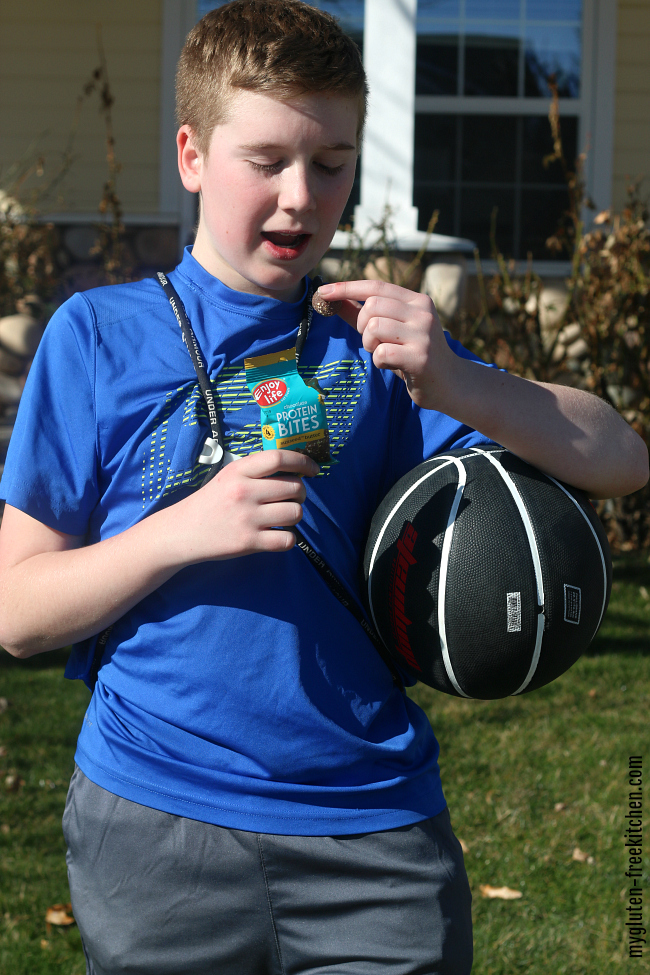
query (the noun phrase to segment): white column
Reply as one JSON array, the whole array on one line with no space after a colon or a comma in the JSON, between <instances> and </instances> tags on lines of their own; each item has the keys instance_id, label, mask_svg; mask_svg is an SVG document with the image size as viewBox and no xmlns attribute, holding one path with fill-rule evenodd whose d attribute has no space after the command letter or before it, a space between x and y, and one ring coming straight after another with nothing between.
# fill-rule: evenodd
<instances>
[{"instance_id":1,"label":"white column","mask_svg":"<svg viewBox=\"0 0 650 975\"><path fill-rule=\"evenodd\" d=\"M371 223L380 220L387 202L392 209L392 228L398 237L412 235L417 231L418 211L412 204L413 179L416 39L416 22L417 0L365 0L364 21L364 64L370 89L369 110L362 153L361 204L355 208L355 230L364 235Z\"/></svg>"}]
</instances>

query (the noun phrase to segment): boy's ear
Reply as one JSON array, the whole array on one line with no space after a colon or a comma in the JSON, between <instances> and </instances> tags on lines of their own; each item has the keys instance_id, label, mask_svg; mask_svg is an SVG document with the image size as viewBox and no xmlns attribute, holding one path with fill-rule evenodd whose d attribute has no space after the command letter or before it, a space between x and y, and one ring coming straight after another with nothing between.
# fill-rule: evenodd
<instances>
[{"instance_id":1,"label":"boy's ear","mask_svg":"<svg viewBox=\"0 0 650 975\"><path fill-rule=\"evenodd\" d=\"M195 193L201 190L202 155L195 146L192 130L188 125L182 125L179 130L176 138L178 153L178 164L181 180L185 189Z\"/></svg>"}]
</instances>

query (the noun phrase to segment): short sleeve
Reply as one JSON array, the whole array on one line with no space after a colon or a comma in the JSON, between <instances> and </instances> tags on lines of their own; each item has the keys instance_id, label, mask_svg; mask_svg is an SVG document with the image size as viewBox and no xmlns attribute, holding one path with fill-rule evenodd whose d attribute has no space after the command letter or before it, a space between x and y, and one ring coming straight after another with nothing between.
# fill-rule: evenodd
<instances>
[{"instance_id":1,"label":"short sleeve","mask_svg":"<svg viewBox=\"0 0 650 975\"><path fill-rule=\"evenodd\" d=\"M89 519L98 499L96 418L94 401L95 331L92 310L83 295L76 295L58 309L48 324L28 376L13 431L0 487L0 498L55 530L74 535L86 535Z\"/></svg>"}]
</instances>

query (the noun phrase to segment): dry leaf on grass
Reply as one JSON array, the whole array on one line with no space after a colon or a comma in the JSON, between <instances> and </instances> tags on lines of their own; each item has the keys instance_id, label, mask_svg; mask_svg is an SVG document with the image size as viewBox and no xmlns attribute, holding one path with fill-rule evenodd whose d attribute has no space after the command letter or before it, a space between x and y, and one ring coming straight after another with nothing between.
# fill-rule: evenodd
<instances>
[{"instance_id":1,"label":"dry leaf on grass","mask_svg":"<svg viewBox=\"0 0 650 975\"><path fill-rule=\"evenodd\" d=\"M593 857L580 849L577 845L572 852L572 860L580 862L586 862L592 864L595 862Z\"/></svg>"},{"instance_id":2,"label":"dry leaf on grass","mask_svg":"<svg viewBox=\"0 0 650 975\"><path fill-rule=\"evenodd\" d=\"M564 802L557 802L554 806L554 811L559 812L564 811L568 805Z\"/></svg>"},{"instance_id":3,"label":"dry leaf on grass","mask_svg":"<svg viewBox=\"0 0 650 975\"><path fill-rule=\"evenodd\" d=\"M485 898L511 900L521 898L523 895L521 891L515 890L505 886L501 887L494 887L488 884L479 885L480 894Z\"/></svg>"},{"instance_id":4,"label":"dry leaf on grass","mask_svg":"<svg viewBox=\"0 0 650 975\"><path fill-rule=\"evenodd\" d=\"M594 687L588 691L588 696L593 699L597 696L597 691Z\"/></svg>"},{"instance_id":5,"label":"dry leaf on grass","mask_svg":"<svg viewBox=\"0 0 650 975\"><path fill-rule=\"evenodd\" d=\"M0 697L0 714L4 713L7 709L9 705L9 703L7 699L3 697Z\"/></svg>"},{"instance_id":6,"label":"dry leaf on grass","mask_svg":"<svg viewBox=\"0 0 650 975\"><path fill-rule=\"evenodd\" d=\"M467 854L469 851L469 847L463 839L459 837L459 841L463 854Z\"/></svg>"},{"instance_id":7,"label":"dry leaf on grass","mask_svg":"<svg viewBox=\"0 0 650 975\"><path fill-rule=\"evenodd\" d=\"M45 917L46 924L58 926L68 926L74 924L75 920L71 913L71 903L65 904L56 904L47 909Z\"/></svg>"},{"instance_id":8,"label":"dry leaf on grass","mask_svg":"<svg viewBox=\"0 0 650 975\"><path fill-rule=\"evenodd\" d=\"M8 774L5 779L5 786L8 791L18 791L25 784L25 780L14 774Z\"/></svg>"},{"instance_id":9,"label":"dry leaf on grass","mask_svg":"<svg viewBox=\"0 0 650 975\"><path fill-rule=\"evenodd\" d=\"M49 941L46 939L41 939L40 943L41 949L45 950L49 949L50 945Z\"/></svg>"}]
</instances>

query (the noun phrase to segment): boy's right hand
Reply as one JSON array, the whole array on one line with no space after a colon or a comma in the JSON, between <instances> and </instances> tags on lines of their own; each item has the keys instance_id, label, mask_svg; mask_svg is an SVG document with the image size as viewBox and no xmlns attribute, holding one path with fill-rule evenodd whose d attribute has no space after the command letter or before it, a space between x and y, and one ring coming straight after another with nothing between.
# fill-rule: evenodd
<instances>
[{"instance_id":1,"label":"boy's right hand","mask_svg":"<svg viewBox=\"0 0 650 975\"><path fill-rule=\"evenodd\" d=\"M258 552L281 552L290 550L296 542L294 534L274 526L294 526L301 520L306 491L302 478L316 475L320 469L312 459L296 451L284 450L271 450L251 454L224 467L208 484L182 501L159 513L159 517L167 514L166 541L171 543L181 564L187 565L203 561L233 558Z\"/></svg>"},{"instance_id":2,"label":"boy's right hand","mask_svg":"<svg viewBox=\"0 0 650 975\"><path fill-rule=\"evenodd\" d=\"M223 468L208 484L188 497L152 514L121 533L86 546L84 536L73 536L53 529L7 504L0 535L0 644L16 657L25 657L78 642L105 629L185 566L204 561L232 558L252 553L288 551L296 542L293 534L273 526L292 526L300 522L306 493L302 477L315 475L319 469L314 460L294 451L276 450L252 454Z\"/></svg>"}]
</instances>

